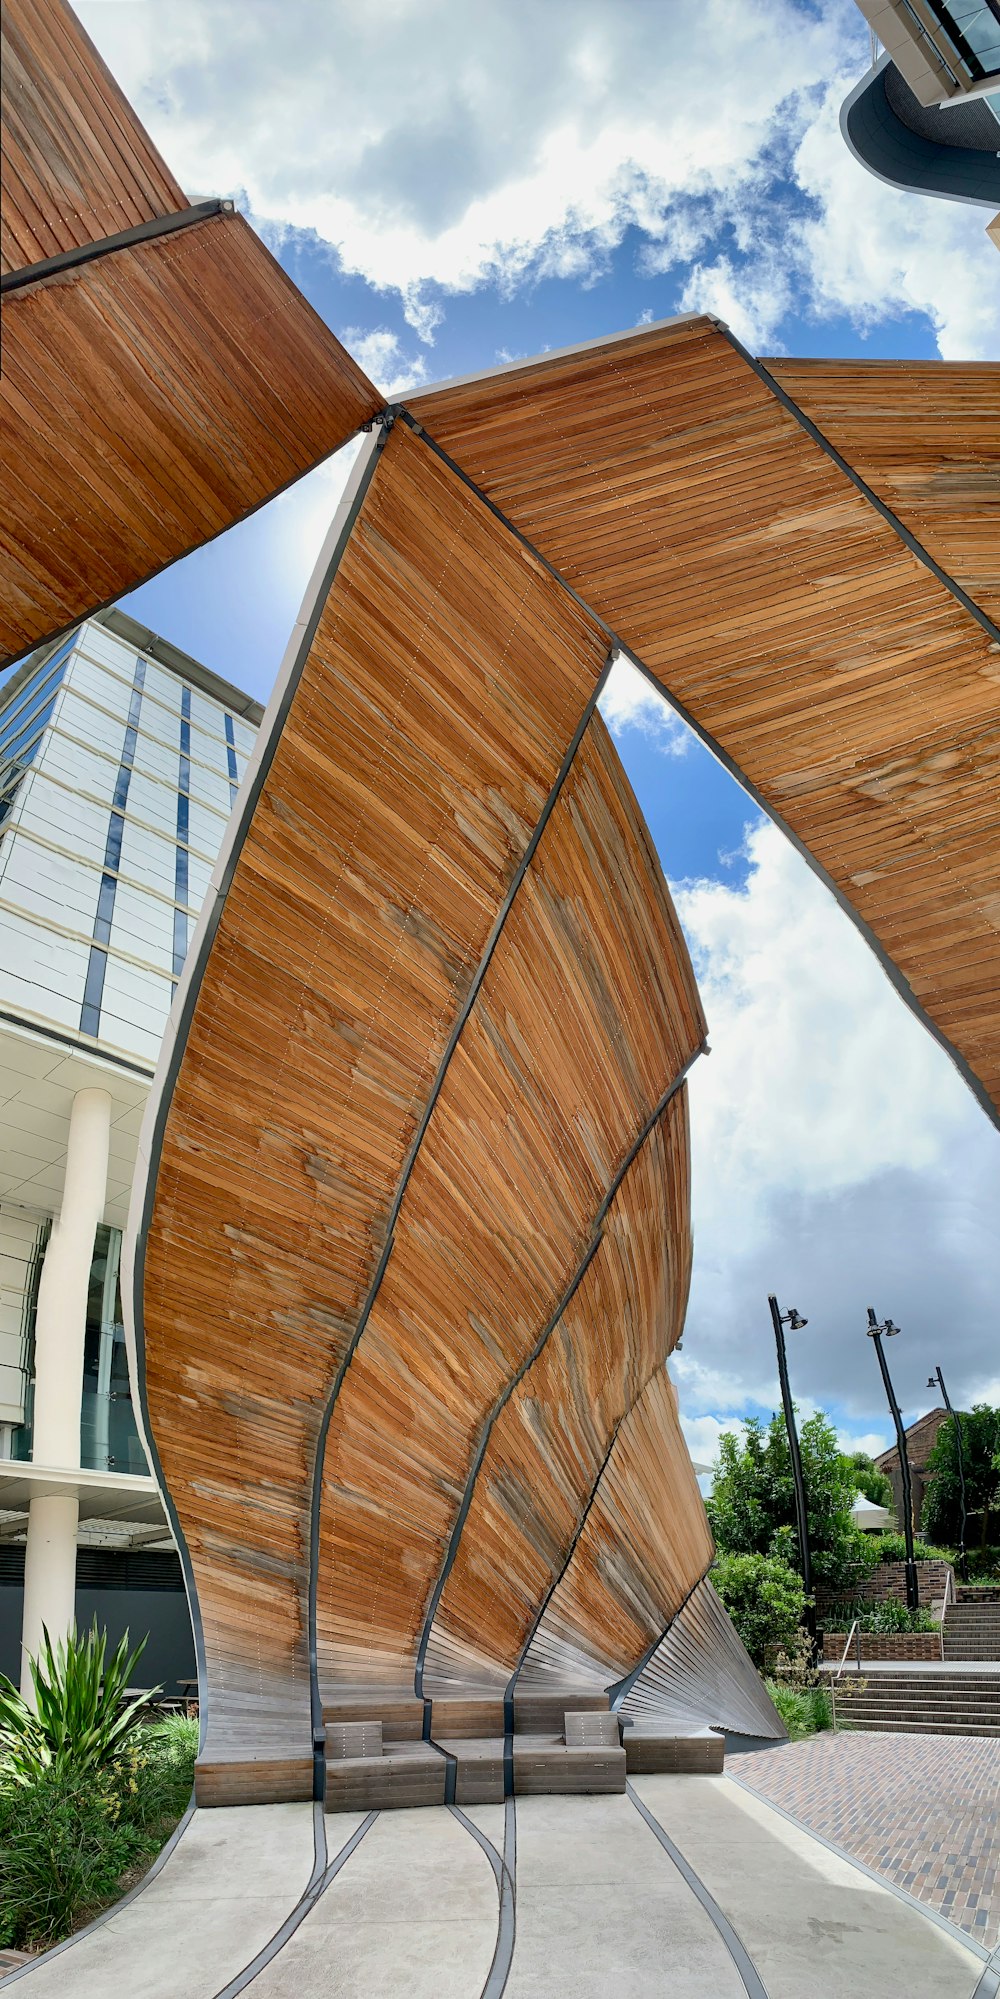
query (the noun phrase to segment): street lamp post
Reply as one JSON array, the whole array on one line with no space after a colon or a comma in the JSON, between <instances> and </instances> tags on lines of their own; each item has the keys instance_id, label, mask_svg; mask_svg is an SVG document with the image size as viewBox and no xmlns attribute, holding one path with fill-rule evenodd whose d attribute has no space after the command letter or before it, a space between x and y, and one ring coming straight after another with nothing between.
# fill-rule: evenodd
<instances>
[{"instance_id":1,"label":"street lamp post","mask_svg":"<svg viewBox=\"0 0 1000 1999\"><path fill-rule=\"evenodd\" d=\"M960 1420L951 1404L942 1372L939 1365L928 1379L928 1388L939 1385L946 1408L954 1423L956 1439L960 1498L960 1526L957 1565L961 1580L965 1582L967 1569L966 1550L967 1500L963 1437Z\"/></svg>"},{"instance_id":2,"label":"street lamp post","mask_svg":"<svg viewBox=\"0 0 1000 1999\"><path fill-rule=\"evenodd\" d=\"M775 1336L779 1376L792 1469L803 1584L807 1600L805 1620L813 1661L817 1651L815 1602L814 1604L806 1500L799 1445L789 1381L784 1333L786 1323L793 1331L804 1327L808 1322L794 1307L782 1315L775 1294L770 1294L768 1299Z\"/></svg>"},{"instance_id":3,"label":"street lamp post","mask_svg":"<svg viewBox=\"0 0 1000 1999\"><path fill-rule=\"evenodd\" d=\"M895 1396L882 1345L882 1338L895 1336L900 1330L889 1317L884 1323L879 1323L873 1308L868 1307L867 1335L873 1340L896 1432L903 1492L904 1533L906 1552L905 1564L907 1603L910 1610L919 1609L919 1588L913 1548L912 1509L912 1491L906 1441L900 1409Z\"/></svg>"}]
</instances>

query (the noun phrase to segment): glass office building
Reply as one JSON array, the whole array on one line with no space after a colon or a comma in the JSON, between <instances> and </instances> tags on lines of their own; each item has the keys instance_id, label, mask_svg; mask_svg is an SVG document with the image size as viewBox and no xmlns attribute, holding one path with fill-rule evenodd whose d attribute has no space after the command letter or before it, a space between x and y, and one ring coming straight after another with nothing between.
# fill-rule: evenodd
<instances>
[{"instance_id":1,"label":"glass office building","mask_svg":"<svg viewBox=\"0 0 1000 1999\"><path fill-rule=\"evenodd\" d=\"M18 1587L34 1509L76 1503L78 1546L104 1550L103 1561L153 1549L176 1564L133 1414L121 1309L119 1266L139 1126L174 991L260 719L258 704L122 613L111 609L27 660L0 685L0 1584ZM86 1228L90 1259L64 1329L51 1300L46 1334L46 1258L70 1193L68 1158L81 1111L98 1118L97 1164L83 1169L96 1220ZM73 1409L50 1422L44 1399L63 1396L51 1327L57 1324L73 1379ZM5 1617L9 1643L0 1666L18 1676L16 1617Z\"/></svg>"}]
</instances>

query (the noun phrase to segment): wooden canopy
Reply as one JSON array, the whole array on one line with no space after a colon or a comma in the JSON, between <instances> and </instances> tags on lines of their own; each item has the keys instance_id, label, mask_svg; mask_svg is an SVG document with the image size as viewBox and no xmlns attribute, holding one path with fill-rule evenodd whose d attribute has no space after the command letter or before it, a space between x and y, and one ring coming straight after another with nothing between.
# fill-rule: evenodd
<instances>
[{"instance_id":1,"label":"wooden canopy","mask_svg":"<svg viewBox=\"0 0 1000 1999\"><path fill-rule=\"evenodd\" d=\"M1000 1101L1000 607L1000 364L780 363L768 374L712 319L681 320L424 393L409 403L409 416L584 601L799 846L863 931L898 990L943 1043L994 1120Z\"/></svg>"},{"instance_id":2,"label":"wooden canopy","mask_svg":"<svg viewBox=\"0 0 1000 1999\"><path fill-rule=\"evenodd\" d=\"M4 0L1 97L3 136L2 230L3 366L0 381L0 666L7 665L246 516L341 445L380 405L373 387L229 202L189 204L64 0Z\"/></svg>"}]
</instances>

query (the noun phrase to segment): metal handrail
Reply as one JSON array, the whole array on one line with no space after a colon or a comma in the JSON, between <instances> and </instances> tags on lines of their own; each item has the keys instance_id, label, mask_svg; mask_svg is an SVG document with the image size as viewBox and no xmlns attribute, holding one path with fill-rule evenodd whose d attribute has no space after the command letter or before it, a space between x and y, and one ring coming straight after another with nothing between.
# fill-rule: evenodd
<instances>
[{"instance_id":1,"label":"metal handrail","mask_svg":"<svg viewBox=\"0 0 1000 1999\"><path fill-rule=\"evenodd\" d=\"M848 1634L840 1660L835 1673L831 1675L830 1684L831 1708L831 1721L833 1732L837 1731L836 1688L842 1675L851 1646L852 1638L855 1642L856 1664L859 1670L861 1665L861 1654L859 1620L855 1617Z\"/></svg>"},{"instance_id":2,"label":"metal handrail","mask_svg":"<svg viewBox=\"0 0 1000 1999\"><path fill-rule=\"evenodd\" d=\"M947 1571L945 1589L942 1605L941 1622L943 1626L949 1602L957 1602L954 1577L954 1571L949 1564Z\"/></svg>"}]
</instances>

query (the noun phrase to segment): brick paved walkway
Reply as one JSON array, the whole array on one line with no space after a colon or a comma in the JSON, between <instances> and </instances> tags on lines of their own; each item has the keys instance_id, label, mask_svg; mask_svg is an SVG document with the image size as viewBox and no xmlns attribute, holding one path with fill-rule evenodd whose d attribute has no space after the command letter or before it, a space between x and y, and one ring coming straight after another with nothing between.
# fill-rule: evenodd
<instances>
[{"instance_id":1,"label":"brick paved walkway","mask_svg":"<svg viewBox=\"0 0 1000 1999\"><path fill-rule=\"evenodd\" d=\"M821 1734L764 1751L727 1758L727 1770L759 1795L934 1909L990 1950L1000 1941L1000 1739L858 1732Z\"/></svg>"}]
</instances>

